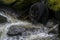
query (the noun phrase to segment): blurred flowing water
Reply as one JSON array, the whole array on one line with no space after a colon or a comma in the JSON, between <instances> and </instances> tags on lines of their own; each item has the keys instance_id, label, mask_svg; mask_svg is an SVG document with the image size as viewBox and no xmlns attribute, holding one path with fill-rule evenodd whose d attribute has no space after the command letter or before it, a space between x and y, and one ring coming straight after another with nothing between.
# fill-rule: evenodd
<instances>
[{"instance_id":1,"label":"blurred flowing water","mask_svg":"<svg viewBox=\"0 0 60 40\"><path fill-rule=\"evenodd\" d=\"M0 15L7 18L7 22L5 23L0 24L0 40L57 40L56 35L54 34L48 34L49 30L49 28L44 26L45 25L40 24L36 25L34 25L31 23L27 21L17 20L19 19L15 18L14 17L9 15L2 12L0 12ZM10 27L14 26L15 25L16 25L23 28L29 28L27 29L31 28L35 28L34 32L30 30L28 30L24 32L23 33L21 37L20 35L14 36L8 36L7 33L8 32ZM57 26L56 24L55 26Z\"/></svg>"}]
</instances>

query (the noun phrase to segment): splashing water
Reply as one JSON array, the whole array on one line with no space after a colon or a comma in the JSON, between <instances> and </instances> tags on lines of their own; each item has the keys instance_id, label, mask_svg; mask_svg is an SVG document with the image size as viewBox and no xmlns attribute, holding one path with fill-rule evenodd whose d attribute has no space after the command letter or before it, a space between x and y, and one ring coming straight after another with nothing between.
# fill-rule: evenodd
<instances>
[{"instance_id":1,"label":"splashing water","mask_svg":"<svg viewBox=\"0 0 60 40\"><path fill-rule=\"evenodd\" d=\"M5 14L2 12L0 12L0 15L7 18L8 22L4 23L5 24L0 24L0 31L1 35L0 40L51 40L55 39L53 37L55 36L52 34L48 34L48 28L44 27L41 25L33 25L33 24L26 21L22 21L14 18L11 16L7 14ZM37 29L37 28L39 29L34 31L36 32L29 31L27 30L26 34L29 33L32 35L23 36L25 35L19 36L20 35L15 36L11 36L11 37L7 35L7 31L8 32L10 27L14 25L18 25L16 26L24 27L25 29L25 27L29 28L33 28L33 27ZM52 30L52 29L51 28L51 30ZM50 31L50 30L49 29L49 31ZM49 39L49 38L50 38L51 39ZM52 38L53 38L54 39L52 39Z\"/></svg>"}]
</instances>

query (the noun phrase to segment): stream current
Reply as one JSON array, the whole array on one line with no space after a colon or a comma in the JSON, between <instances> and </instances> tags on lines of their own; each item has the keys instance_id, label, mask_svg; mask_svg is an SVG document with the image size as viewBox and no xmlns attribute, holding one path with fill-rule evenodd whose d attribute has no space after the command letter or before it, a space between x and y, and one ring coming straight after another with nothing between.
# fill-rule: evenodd
<instances>
[{"instance_id":1,"label":"stream current","mask_svg":"<svg viewBox=\"0 0 60 40\"><path fill-rule=\"evenodd\" d=\"M49 29L50 28L46 27L42 24L35 25L27 21L17 20L19 19L15 18L7 13L7 14L3 12L0 12L0 15L6 18L7 20L7 22L5 23L0 24L0 40L58 40L56 37L57 34L52 34L54 33L49 34L47 33L58 26L58 24L54 25L53 28ZM13 26L18 26L22 28L26 28L25 29L27 28L28 30L25 30L22 34L23 35L10 36L7 35L8 32L10 27L12 27ZM31 28L35 28L33 29ZM28 29L30 29L32 30L30 30ZM21 29L20 31L22 31ZM12 29L12 31L13 31L13 30Z\"/></svg>"}]
</instances>

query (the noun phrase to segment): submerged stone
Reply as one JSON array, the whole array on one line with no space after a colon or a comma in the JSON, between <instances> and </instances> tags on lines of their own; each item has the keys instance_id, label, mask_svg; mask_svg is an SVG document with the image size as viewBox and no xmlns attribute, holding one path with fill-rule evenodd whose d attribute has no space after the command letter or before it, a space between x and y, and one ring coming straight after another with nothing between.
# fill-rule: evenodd
<instances>
[{"instance_id":1,"label":"submerged stone","mask_svg":"<svg viewBox=\"0 0 60 40\"><path fill-rule=\"evenodd\" d=\"M8 32L7 35L11 36L22 35L22 32L26 30L25 29L20 27L15 26L11 26L13 27L10 27Z\"/></svg>"}]
</instances>

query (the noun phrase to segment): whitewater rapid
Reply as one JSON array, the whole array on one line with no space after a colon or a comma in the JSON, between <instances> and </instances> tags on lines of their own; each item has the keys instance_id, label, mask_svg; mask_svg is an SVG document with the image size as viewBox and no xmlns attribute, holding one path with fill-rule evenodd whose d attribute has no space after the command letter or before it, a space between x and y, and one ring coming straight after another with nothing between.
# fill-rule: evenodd
<instances>
[{"instance_id":1,"label":"whitewater rapid","mask_svg":"<svg viewBox=\"0 0 60 40\"><path fill-rule=\"evenodd\" d=\"M48 34L49 31L57 27L59 25L55 25L52 29L49 30L47 27L43 27L42 24L37 25L33 25L32 23L25 21L19 20L15 18L14 17L9 15L2 12L0 12L0 15L7 18L7 22L6 23L0 24L0 31L1 35L0 40L49 40L47 39L53 40L55 38L52 38L56 35L52 34ZM38 31L35 31L35 35L32 31L31 33L33 33L31 35L23 36L18 36L20 35L17 36L9 37L7 34L8 31L11 26L13 26L16 25L21 27L34 28L32 27L36 28L40 28L39 29ZM44 29L44 30L43 31L43 29ZM29 30L29 32L30 32L30 31ZM40 31L41 31L41 32L40 33Z\"/></svg>"}]
</instances>

